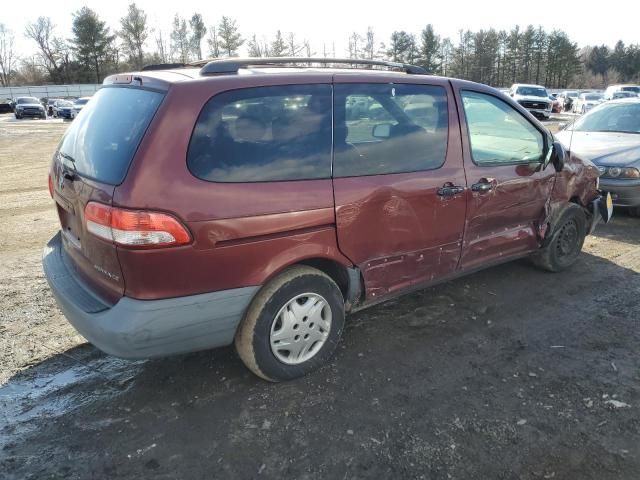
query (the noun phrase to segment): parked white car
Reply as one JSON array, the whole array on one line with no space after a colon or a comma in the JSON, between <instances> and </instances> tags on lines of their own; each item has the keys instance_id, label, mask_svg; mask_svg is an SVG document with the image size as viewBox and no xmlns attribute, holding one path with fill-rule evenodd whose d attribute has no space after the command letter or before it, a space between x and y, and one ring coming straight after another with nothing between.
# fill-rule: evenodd
<instances>
[{"instance_id":1,"label":"parked white car","mask_svg":"<svg viewBox=\"0 0 640 480\"><path fill-rule=\"evenodd\" d=\"M516 101L536 117L547 119L550 117L552 110L552 102L545 87L539 85L521 84L515 84L510 88L509 95Z\"/></svg>"},{"instance_id":2,"label":"parked white car","mask_svg":"<svg viewBox=\"0 0 640 480\"><path fill-rule=\"evenodd\" d=\"M579 94L577 101L573 101L572 110L575 113L584 114L594 107L604 102L604 98L602 94L599 93L589 92Z\"/></svg>"}]
</instances>

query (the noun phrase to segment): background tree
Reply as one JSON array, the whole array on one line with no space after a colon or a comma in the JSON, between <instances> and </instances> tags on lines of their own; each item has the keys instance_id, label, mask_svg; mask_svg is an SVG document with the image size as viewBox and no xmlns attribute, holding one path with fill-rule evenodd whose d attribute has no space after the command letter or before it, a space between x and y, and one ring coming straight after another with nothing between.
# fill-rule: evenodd
<instances>
[{"instance_id":1,"label":"background tree","mask_svg":"<svg viewBox=\"0 0 640 480\"><path fill-rule=\"evenodd\" d=\"M191 45L188 26L186 20L177 14L174 16L172 32L170 36L171 38L171 57L181 63L185 64L189 62L190 58Z\"/></svg>"},{"instance_id":2,"label":"background tree","mask_svg":"<svg viewBox=\"0 0 640 480\"><path fill-rule=\"evenodd\" d=\"M287 56L293 57L297 56L304 50L304 46L298 44L294 33L290 31L287 37Z\"/></svg>"},{"instance_id":3,"label":"background tree","mask_svg":"<svg viewBox=\"0 0 640 480\"><path fill-rule=\"evenodd\" d=\"M438 71L440 62L440 37L434 33L433 25L428 24L421 33L420 38L420 42L418 64L424 67L428 72L433 73Z\"/></svg>"},{"instance_id":4,"label":"background tree","mask_svg":"<svg viewBox=\"0 0 640 480\"><path fill-rule=\"evenodd\" d=\"M609 49L605 44L600 46L596 46L591 49L587 56L585 64L586 68L595 74L600 75L604 83L606 84L606 74L610 67L610 53Z\"/></svg>"},{"instance_id":5,"label":"background tree","mask_svg":"<svg viewBox=\"0 0 640 480\"><path fill-rule=\"evenodd\" d=\"M283 38L280 30L277 30L275 37L271 44L270 49L270 55L274 57L281 57L287 55L287 46Z\"/></svg>"},{"instance_id":6,"label":"background tree","mask_svg":"<svg viewBox=\"0 0 640 480\"><path fill-rule=\"evenodd\" d=\"M375 43L375 35L374 31L372 27L368 27L364 38L363 57L366 59L372 60L376 58Z\"/></svg>"},{"instance_id":7,"label":"background tree","mask_svg":"<svg viewBox=\"0 0 640 480\"><path fill-rule=\"evenodd\" d=\"M414 40L411 35L404 31L394 31L391 36L390 43L386 55L393 61L407 63L412 55L415 44Z\"/></svg>"},{"instance_id":8,"label":"background tree","mask_svg":"<svg viewBox=\"0 0 640 480\"><path fill-rule=\"evenodd\" d=\"M57 39L54 35L54 31L55 27L50 18L40 16L35 22L27 24L25 31L25 36L31 39L37 44L39 51L39 59L40 65L46 69L51 80L56 83L67 81L71 80L64 75L64 70L61 64L61 47L64 42ZM36 71L31 67L36 59L32 58L25 62L32 74Z\"/></svg>"},{"instance_id":9,"label":"background tree","mask_svg":"<svg viewBox=\"0 0 640 480\"><path fill-rule=\"evenodd\" d=\"M166 37L163 33L162 30L158 30L158 31L155 37L156 48L157 48L156 54L158 58L159 63L163 63L164 64L169 63L170 57L170 52Z\"/></svg>"},{"instance_id":10,"label":"background tree","mask_svg":"<svg viewBox=\"0 0 640 480\"><path fill-rule=\"evenodd\" d=\"M256 35L254 34L247 44L249 57L259 57L268 56L265 51L263 47L257 39Z\"/></svg>"},{"instance_id":11,"label":"background tree","mask_svg":"<svg viewBox=\"0 0 640 480\"><path fill-rule=\"evenodd\" d=\"M238 30L236 23L236 21L227 16L223 16L218 27L220 42L220 48L227 56L232 57L237 56L237 49L244 44L244 40Z\"/></svg>"},{"instance_id":12,"label":"background tree","mask_svg":"<svg viewBox=\"0 0 640 480\"><path fill-rule=\"evenodd\" d=\"M4 24L0 23L0 84L5 87L10 86L12 77L15 74L14 69L16 60L14 48L14 36L12 31L7 28Z\"/></svg>"},{"instance_id":13,"label":"background tree","mask_svg":"<svg viewBox=\"0 0 640 480\"><path fill-rule=\"evenodd\" d=\"M135 3L131 3L128 7L128 11L126 15L120 19L120 26L119 37L121 38L124 51L129 57L129 62L138 69L143 68L144 58L144 45L149 35L149 29L147 25L147 16L145 12L137 7Z\"/></svg>"},{"instance_id":14,"label":"background tree","mask_svg":"<svg viewBox=\"0 0 640 480\"><path fill-rule=\"evenodd\" d=\"M210 33L207 42L209 49L209 53L212 58L218 58L221 56L221 52L220 43L216 27L212 25L209 30Z\"/></svg>"},{"instance_id":15,"label":"background tree","mask_svg":"<svg viewBox=\"0 0 640 480\"><path fill-rule=\"evenodd\" d=\"M96 12L85 6L73 14L72 30L73 34L72 44L72 48L80 64L84 66L87 71L92 71L95 75L95 79L97 83L101 83L105 65L111 52L110 49L115 38L111 33L105 22L100 20Z\"/></svg>"},{"instance_id":16,"label":"background tree","mask_svg":"<svg viewBox=\"0 0 640 480\"><path fill-rule=\"evenodd\" d=\"M203 20L202 15L198 13L194 13L190 21L191 33L191 44L192 50L197 59L201 59L203 58L202 54L201 43L207 32L207 29Z\"/></svg>"}]
</instances>

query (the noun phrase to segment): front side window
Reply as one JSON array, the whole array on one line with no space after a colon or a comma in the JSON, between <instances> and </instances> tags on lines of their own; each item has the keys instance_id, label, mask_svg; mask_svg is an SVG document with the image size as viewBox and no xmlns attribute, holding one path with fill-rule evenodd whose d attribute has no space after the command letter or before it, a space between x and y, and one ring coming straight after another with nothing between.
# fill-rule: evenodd
<instances>
[{"instance_id":1,"label":"front side window","mask_svg":"<svg viewBox=\"0 0 640 480\"><path fill-rule=\"evenodd\" d=\"M334 177L342 177L399 173L440 168L445 162L448 134L448 119L446 90L440 86L400 84L341 84L335 86L334 97L335 124L334 131Z\"/></svg>"},{"instance_id":2,"label":"front side window","mask_svg":"<svg viewBox=\"0 0 640 480\"><path fill-rule=\"evenodd\" d=\"M542 159L544 148L544 141L542 133L538 130L518 112L505 102L493 96L472 91L461 91L470 141L473 161L479 165L488 165L537 162Z\"/></svg>"},{"instance_id":3,"label":"front side window","mask_svg":"<svg viewBox=\"0 0 640 480\"><path fill-rule=\"evenodd\" d=\"M188 150L187 162L191 173L200 179L217 182L251 182L301 180L331 178L331 85L288 85L286 86L258 87L224 92L211 98L204 107L197 121Z\"/></svg>"}]
</instances>

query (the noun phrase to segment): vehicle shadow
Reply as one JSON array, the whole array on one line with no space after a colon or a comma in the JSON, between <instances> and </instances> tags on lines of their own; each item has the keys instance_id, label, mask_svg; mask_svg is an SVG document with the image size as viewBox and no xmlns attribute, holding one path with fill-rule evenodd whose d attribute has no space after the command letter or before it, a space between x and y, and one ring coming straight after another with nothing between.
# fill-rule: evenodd
<instances>
[{"instance_id":1,"label":"vehicle shadow","mask_svg":"<svg viewBox=\"0 0 640 480\"><path fill-rule=\"evenodd\" d=\"M640 218L631 216L626 209L621 209L617 208L614 212L614 216L611 222L606 225L599 225L596 229L593 236L602 239L614 240L625 243L640 245L640 235L637 230L640 224Z\"/></svg>"},{"instance_id":2,"label":"vehicle shadow","mask_svg":"<svg viewBox=\"0 0 640 480\"><path fill-rule=\"evenodd\" d=\"M586 252L571 270L553 275L537 270L527 260L502 265L359 312L349 318L340 347L329 365L302 379L273 385L250 374L232 348L146 361L127 361L107 356L88 344L73 348L15 375L0 390L0 469L11 478L63 476L67 478L220 478L313 478L412 477L431 472L436 479L462 471L470 478L496 478L506 472L520 472L519 478L540 478L536 472L556 472L559 478L622 478L640 468L639 430L631 409L616 411L615 422L601 395L615 392L631 403L640 401L640 388L632 374L640 368L637 355L640 339L634 320L640 310L640 298L624 293L640 287L638 272ZM613 223L605 237L636 244L624 220ZM626 454L622 456L608 443L611 436ZM582 399L595 399L596 406L587 410ZM627 430L617 428L629 421Z\"/></svg>"}]
</instances>

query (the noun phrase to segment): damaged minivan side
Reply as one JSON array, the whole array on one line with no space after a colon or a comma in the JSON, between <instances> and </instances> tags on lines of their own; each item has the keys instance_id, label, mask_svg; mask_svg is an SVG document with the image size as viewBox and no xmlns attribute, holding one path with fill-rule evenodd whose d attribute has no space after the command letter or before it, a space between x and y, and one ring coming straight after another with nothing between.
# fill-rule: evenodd
<instances>
[{"instance_id":1,"label":"damaged minivan side","mask_svg":"<svg viewBox=\"0 0 640 480\"><path fill-rule=\"evenodd\" d=\"M146 358L171 355L234 344L242 360L256 375L271 381L290 380L316 369L330 358L339 340L347 313L493 265L526 256L550 272L566 269L578 259L585 238L602 218L610 219L609 198L598 191L598 168L566 153L544 126L513 100L486 85L427 75L418 67L388 62L345 60L307 59L218 60L177 67L156 66L133 74L110 76L69 128L54 155L48 183L62 227L44 249L43 265L50 287L65 316L82 335L104 352L126 358Z\"/></svg>"}]
</instances>

